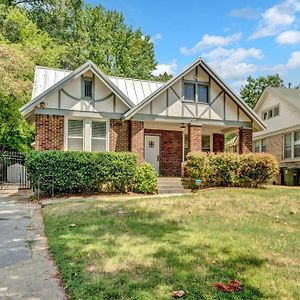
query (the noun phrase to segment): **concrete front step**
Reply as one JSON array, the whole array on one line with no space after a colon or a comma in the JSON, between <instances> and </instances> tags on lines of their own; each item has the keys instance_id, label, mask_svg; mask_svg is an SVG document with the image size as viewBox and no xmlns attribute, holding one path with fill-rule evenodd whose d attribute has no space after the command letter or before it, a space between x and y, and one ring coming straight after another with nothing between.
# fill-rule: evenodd
<instances>
[{"instance_id":1,"label":"concrete front step","mask_svg":"<svg viewBox=\"0 0 300 300\"><path fill-rule=\"evenodd\" d=\"M191 191L184 188L182 184L182 181L180 177L159 177L157 183L158 189L158 193L161 194L183 194L188 193Z\"/></svg>"}]
</instances>

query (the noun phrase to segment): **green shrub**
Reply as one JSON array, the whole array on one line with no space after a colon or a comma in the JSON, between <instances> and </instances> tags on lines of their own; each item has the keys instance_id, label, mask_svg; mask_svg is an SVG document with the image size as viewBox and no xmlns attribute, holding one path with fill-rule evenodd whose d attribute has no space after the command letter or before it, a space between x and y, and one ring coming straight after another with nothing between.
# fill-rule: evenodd
<instances>
[{"instance_id":1,"label":"green shrub","mask_svg":"<svg viewBox=\"0 0 300 300\"><path fill-rule=\"evenodd\" d=\"M156 192L157 188L157 175L155 170L150 163L144 163L140 165L139 165L137 169L135 180L134 191L137 193L152 194Z\"/></svg>"},{"instance_id":2,"label":"green shrub","mask_svg":"<svg viewBox=\"0 0 300 300\"><path fill-rule=\"evenodd\" d=\"M220 153L216 154L210 153L189 153L187 157L186 171L186 175L190 178L193 183L195 179L202 179L204 186L230 186L253 187L259 187L268 182L278 171L278 166L276 160L272 155L265 153L253 153L238 155L240 154L228 153Z\"/></svg>"},{"instance_id":3,"label":"green shrub","mask_svg":"<svg viewBox=\"0 0 300 300\"><path fill-rule=\"evenodd\" d=\"M37 188L38 183L41 191L47 195L52 193L53 186L55 194L67 194L105 192L126 192L132 188L133 181L137 166L137 159L136 155L132 153L114 152L98 152L92 153L88 152L56 151L31 151L26 158L26 166L30 182Z\"/></svg>"}]
</instances>

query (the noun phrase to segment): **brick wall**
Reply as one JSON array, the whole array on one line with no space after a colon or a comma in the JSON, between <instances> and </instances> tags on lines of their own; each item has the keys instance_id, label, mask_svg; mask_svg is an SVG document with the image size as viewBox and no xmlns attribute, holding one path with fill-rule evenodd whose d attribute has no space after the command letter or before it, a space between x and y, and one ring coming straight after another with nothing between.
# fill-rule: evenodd
<instances>
[{"instance_id":1,"label":"brick wall","mask_svg":"<svg viewBox=\"0 0 300 300\"><path fill-rule=\"evenodd\" d=\"M160 170L163 176L181 176L182 157L183 143L182 131L159 130L153 129L145 129L145 134L151 134L160 135L161 145L160 166Z\"/></svg>"},{"instance_id":2,"label":"brick wall","mask_svg":"<svg viewBox=\"0 0 300 300\"><path fill-rule=\"evenodd\" d=\"M137 154L138 155L138 159L140 163L144 161L144 124L143 122L135 121L131 121L131 152L133 152Z\"/></svg>"},{"instance_id":3,"label":"brick wall","mask_svg":"<svg viewBox=\"0 0 300 300\"><path fill-rule=\"evenodd\" d=\"M130 151L130 123L129 121L125 121L123 122L119 120L111 119L110 122L110 131L109 140L110 138L109 146L109 150L112 151Z\"/></svg>"},{"instance_id":4,"label":"brick wall","mask_svg":"<svg viewBox=\"0 0 300 300\"><path fill-rule=\"evenodd\" d=\"M224 152L224 134L220 134L214 133L213 136L213 152L217 153L218 152Z\"/></svg>"},{"instance_id":5,"label":"brick wall","mask_svg":"<svg viewBox=\"0 0 300 300\"><path fill-rule=\"evenodd\" d=\"M240 154L252 152L252 129L248 128L240 128L239 131L239 152Z\"/></svg>"},{"instance_id":6,"label":"brick wall","mask_svg":"<svg viewBox=\"0 0 300 300\"><path fill-rule=\"evenodd\" d=\"M266 151L271 154L274 155L279 165L282 159L282 153L283 145L282 134L278 134L270 137L268 137L265 139L266 143Z\"/></svg>"},{"instance_id":7,"label":"brick wall","mask_svg":"<svg viewBox=\"0 0 300 300\"><path fill-rule=\"evenodd\" d=\"M201 126L193 125L189 124L188 127L189 145L189 151L187 152L191 152L202 151L202 128Z\"/></svg>"},{"instance_id":8,"label":"brick wall","mask_svg":"<svg viewBox=\"0 0 300 300\"><path fill-rule=\"evenodd\" d=\"M64 150L64 116L52 115L36 115L35 119L36 123L35 136L35 150Z\"/></svg>"}]
</instances>

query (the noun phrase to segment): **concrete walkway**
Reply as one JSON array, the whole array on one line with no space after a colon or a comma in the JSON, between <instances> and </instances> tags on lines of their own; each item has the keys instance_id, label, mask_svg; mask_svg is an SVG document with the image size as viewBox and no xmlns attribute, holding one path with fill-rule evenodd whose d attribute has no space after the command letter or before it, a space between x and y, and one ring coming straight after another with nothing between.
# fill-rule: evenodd
<instances>
[{"instance_id":1,"label":"concrete walkway","mask_svg":"<svg viewBox=\"0 0 300 300\"><path fill-rule=\"evenodd\" d=\"M24 192L11 191L11 192L0 190L0 299L30 299L34 300L43 299L65 299L65 295L63 290L59 285L57 278L57 270L54 264L49 257L47 250L47 241L43 233L43 225L40 205L36 205L32 204L27 201L28 195Z\"/></svg>"}]
</instances>

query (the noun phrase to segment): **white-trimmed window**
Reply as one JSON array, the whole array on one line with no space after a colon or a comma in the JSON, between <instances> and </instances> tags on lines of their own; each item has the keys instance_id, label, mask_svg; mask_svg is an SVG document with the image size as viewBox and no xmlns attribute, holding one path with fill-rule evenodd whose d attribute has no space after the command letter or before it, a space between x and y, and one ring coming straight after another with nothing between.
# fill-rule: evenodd
<instances>
[{"instance_id":1,"label":"white-trimmed window","mask_svg":"<svg viewBox=\"0 0 300 300\"><path fill-rule=\"evenodd\" d=\"M296 131L298 132L294 132L294 157L300 157L300 131Z\"/></svg>"},{"instance_id":2,"label":"white-trimmed window","mask_svg":"<svg viewBox=\"0 0 300 300\"><path fill-rule=\"evenodd\" d=\"M279 115L279 105L278 105L274 107L273 107L262 112L262 116L263 120L265 120L275 117Z\"/></svg>"},{"instance_id":3,"label":"white-trimmed window","mask_svg":"<svg viewBox=\"0 0 300 300\"><path fill-rule=\"evenodd\" d=\"M94 121L92 121L92 127L91 146L91 151L106 151L106 122Z\"/></svg>"},{"instance_id":4,"label":"white-trimmed window","mask_svg":"<svg viewBox=\"0 0 300 300\"><path fill-rule=\"evenodd\" d=\"M67 122L67 150L72 151L97 151L99 152L106 151L107 147L107 125L106 121L98 121L86 119L85 120L75 119L68 119Z\"/></svg>"},{"instance_id":5,"label":"white-trimmed window","mask_svg":"<svg viewBox=\"0 0 300 300\"><path fill-rule=\"evenodd\" d=\"M284 149L283 154L284 158L291 158L292 156L292 133L289 133L284 135Z\"/></svg>"},{"instance_id":6,"label":"white-trimmed window","mask_svg":"<svg viewBox=\"0 0 300 300\"><path fill-rule=\"evenodd\" d=\"M253 146L253 151L257 153L264 152L266 152L266 141L265 139L262 139L254 141Z\"/></svg>"},{"instance_id":7,"label":"white-trimmed window","mask_svg":"<svg viewBox=\"0 0 300 300\"><path fill-rule=\"evenodd\" d=\"M184 96L184 100L187 101L203 103L208 104L209 102L209 85L204 83L196 82L184 82L184 86L183 90Z\"/></svg>"},{"instance_id":8,"label":"white-trimmed window","mask_svg":"<svg viewBox=\"0 0 300 300\"><path fill-rule=\"evenodd\" d=\"M83 120L68 120L68 150L72 151L75 150L79 151L83 151L84 141L84 124Z\"/></svg>"}]
</instances>

